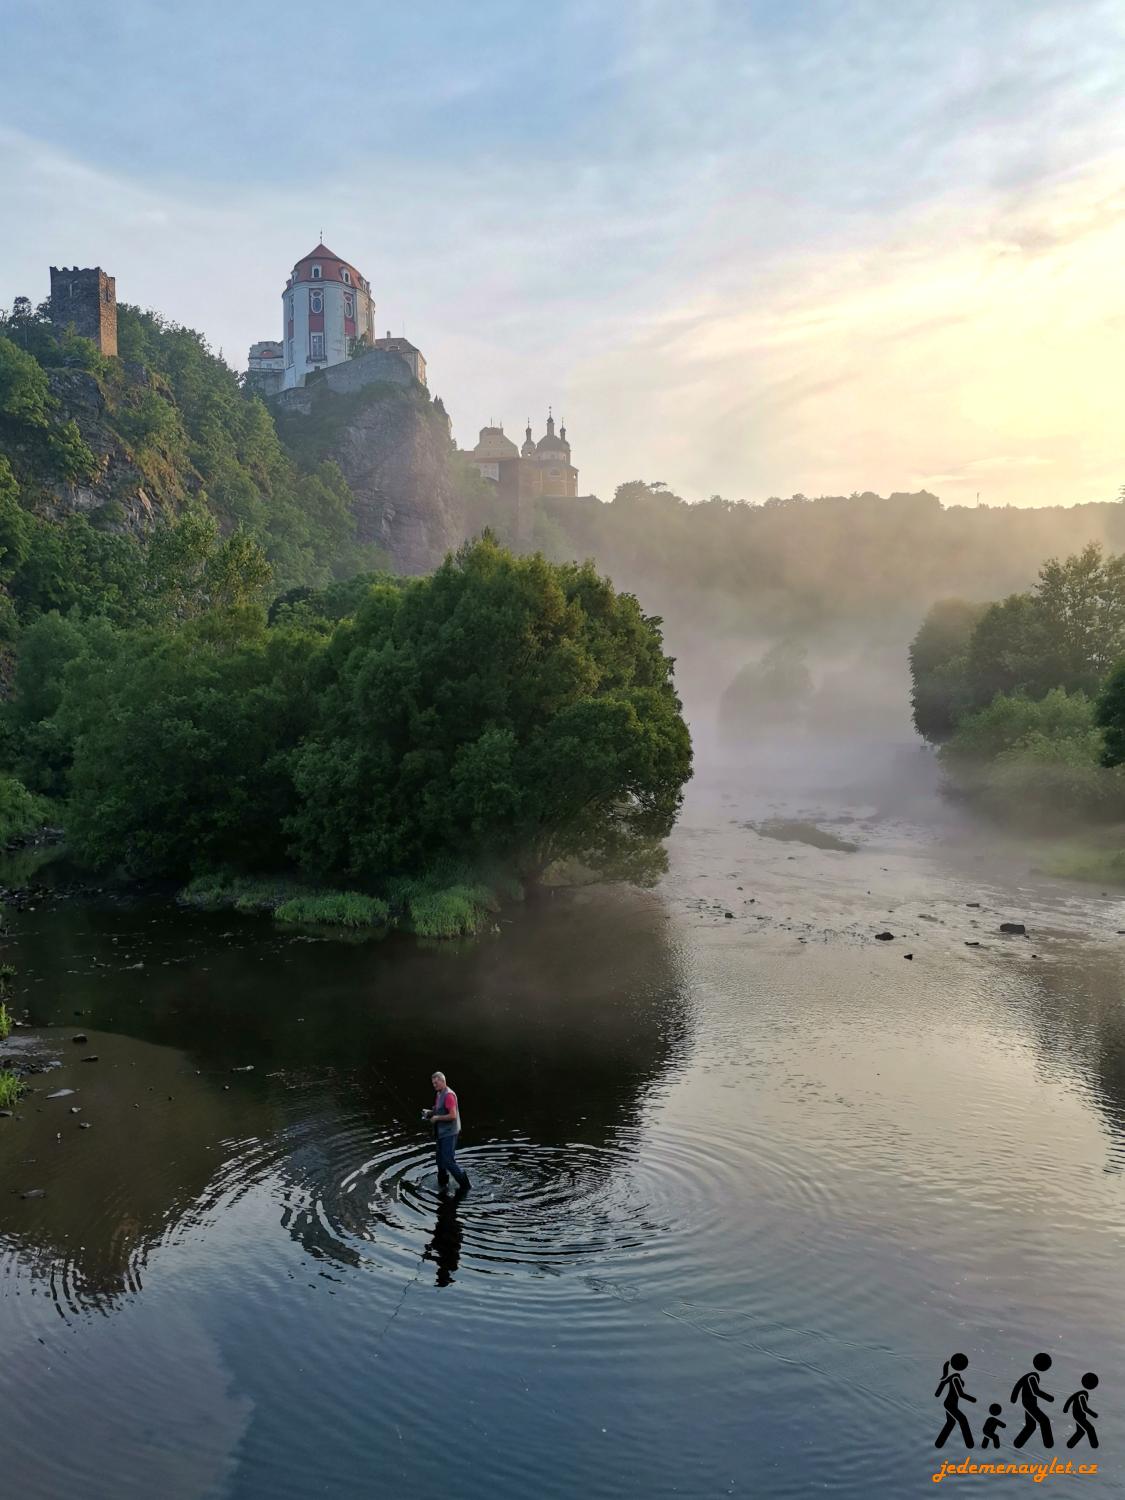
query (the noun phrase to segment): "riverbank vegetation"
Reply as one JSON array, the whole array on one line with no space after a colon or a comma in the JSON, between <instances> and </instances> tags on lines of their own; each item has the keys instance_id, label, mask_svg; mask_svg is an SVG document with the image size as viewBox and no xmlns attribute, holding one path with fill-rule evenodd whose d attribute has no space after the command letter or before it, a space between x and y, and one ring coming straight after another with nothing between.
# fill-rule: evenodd
<instances>
[{"instance_id":1,"label":"riverbank vegetation","mask_svg":"<svg viewBox=\"0 0 1125 1500\"><path fill-rule=\"evenodd\" d=\"M987 606L948 600L931 608L910 648L915 728L935 746L952 791L980 811L1013 826L1062 834L1081 828L1099 831L1099 845L1070 850L1058 861L1060 874L1087 870L1092 878L1123 878L1123 863L1103 843L1108 828L1122 824L1122 844L1125 834L1125 556L1105 556L1095 543L1078 554L1044 564L1032 589Z\"/></svg>"},{"instance_id":2,"label":"riverbank vegetation","mask_svg":"<svg viewBox=\"0 0 1125 1500\"><path fill-rule=\"evenodd\" d=\"M18 1100L23 1091L23 1084L17 1074L7 1069L0 1069L0 1109L11 1109Z\"/></svg>"},{"instance_id":3,"label":"riverbank vegetation","mask_svg":"<svg viewBox=\"0 0 1125 1500\"><path fill-rule=\"evenodd\" d=\"M299 590L266 609L255 549L226 547L203 516L185 556L173 549L161 577L178 604L158 619L128 627L100 614L50 612L25 628L12 693L0 723L10 766L33 795L52 795L63 807L69 850L81 863L142 880L224 875L189 886L185 899L273 911L280 921L407 925L421 934L446 936L476 929L495 912L504 882L536 881L552 863L572 858L608 877L649 882L664 868L660 841L671 829L691 764L690 743L656 621L589 567L514 557L487 535L423 579L373 576L319 591Z\"/></svg>"},{"instance_id":4,"label":"riverbank vegetation","mask_svg":"<svg viewBox=\"0 0 1125 1500\"><path fill-rule=\"evenodd\" d=\"M236 373L211 352L202 335L126 304L118 307L118 359L102 357L89 340L55 333L46 309L19 299L0 321L0 577L18 622L51 610L92 609L123 623L149 618L152 589L145 563L147 540L190 505L212 517L222 537L238 536L268 564L275 588L325 583L382 564L378 549L358 543L350 493L337 467L329 462L300 466L282 445L272 418L262 402L241 389Z\"/></svg>"}]
</instances>

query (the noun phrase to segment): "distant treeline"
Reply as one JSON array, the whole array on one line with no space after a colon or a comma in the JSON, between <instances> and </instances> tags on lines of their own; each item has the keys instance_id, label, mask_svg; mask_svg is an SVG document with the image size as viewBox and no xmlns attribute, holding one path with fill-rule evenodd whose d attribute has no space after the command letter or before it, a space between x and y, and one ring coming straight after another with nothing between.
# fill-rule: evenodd
<instances>
[{"instance_id":1,"label":"distant treeline","mask_svg":"<svg viewBox=\"0 0 1125 1500\"><path fill-rule=\"evenodd\" d=\"M590 557L620 585L635 592L665 618L674 641L694 636L814 640L834 631L865 639L900 640L935 600L952 596L983 602L1030 586L1044 557L1071 553L1093 540L1110 551L1125 551L1125 505L1118 502L1036 508L946 507L931 493L774 498L757 505L717 498L691 505L659 484L636 482L620 485L611 504L583 497L540 501L533 542L551 558Z\"/></svg>"}]
</instances>

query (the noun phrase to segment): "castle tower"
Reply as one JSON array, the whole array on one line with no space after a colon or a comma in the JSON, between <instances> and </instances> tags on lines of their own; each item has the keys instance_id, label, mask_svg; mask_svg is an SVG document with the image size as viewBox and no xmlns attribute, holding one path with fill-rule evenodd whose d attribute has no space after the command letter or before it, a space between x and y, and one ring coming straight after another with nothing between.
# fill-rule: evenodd
<instances>
[{"instance_id":1,"label":"castle tower","mask_svg":"<svg viewBox=\"0 0 1125 1500\"><path fill-rule=\"evenodd\" d=\"M68 330L93 341L102 355L116 356L118 351L115 279L99 268L58 268L51 266L50 271L50 302L52 322L59 333Z\"/></svg>"},{"instance_id":2,"label":"castle tower","mask_svg":"<svg viewBox=\"0 0 1125 1500\"><path fill-rule=\"evenodd\" d=\"M374 305L369 282L351 265L334 254L322 242L295 264L283 294L284 388L302 385L310 372L348 360L358 340L372 346L375 342Z\"/></svg>"}]
</instances>

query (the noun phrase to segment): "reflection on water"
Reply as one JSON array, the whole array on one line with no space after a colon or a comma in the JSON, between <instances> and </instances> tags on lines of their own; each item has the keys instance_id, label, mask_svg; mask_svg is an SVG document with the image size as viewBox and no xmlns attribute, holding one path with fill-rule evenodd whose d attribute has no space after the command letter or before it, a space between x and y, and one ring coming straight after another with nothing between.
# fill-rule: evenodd
<instances>
[{"instance_id":1,"label":"reflection on water","mask_svg":"<svg viewBox=\"0 0 1125 1500\"><path fill-rule=\"evenodd\" d=\"M1036 882L868 804L836 805L808 793L754 800L735 777L695 785L661 890L649 895L588 891L535 901L496 937L458 949L326 944L279 935L269 923L94 904L17 915L20 994L61 1062L0 1128L0 1336L9 1355L7 1477L18 1495L267 1497L414 1492L450 1483L466 1496L903 1494L931 1484L937 1376L952 1349L965 1349L981 1403L1006 1396L1036 1349L1050 1349L1061 1380L1098 1370L1103 1454L1125 1452L1125 1363L1114 1329L1125 1301L1121 1159L1125 1105L1120 904ZM444 1068L462 1099L470 1193L442 1198L420 1113L434 1068ZM844 817L854 853L761 837L750 825L776 819L825 826ZM999 934L1008 919L1026 922L1027 939Z\"/></svg>"}]
</instances>

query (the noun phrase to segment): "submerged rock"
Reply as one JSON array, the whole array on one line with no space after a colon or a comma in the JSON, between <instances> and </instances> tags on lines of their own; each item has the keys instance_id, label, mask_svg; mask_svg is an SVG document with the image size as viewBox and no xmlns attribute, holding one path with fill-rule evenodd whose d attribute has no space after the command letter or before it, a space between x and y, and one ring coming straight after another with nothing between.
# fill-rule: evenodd
<instances>
[{"instance_id":1,"label":"submerged rock","mask_svg":"<svg viewBox=\"0 0 1125 1500\"><path fill-rule=\"evenodd\" d=\"M1000 932L1005 933L1019 935L1026 935L1026 927L1023 923L1013 922L1004 922L1000 924Z\"/></svg>"},{"instance_id":2,"label":"submerged rock","mask_svg":"<svg viewBox=\"0 0 1125 1500\"><path fill-rule=\"evenodd\" d=\"M881 941L889 941L894 940L894 934L888 931L883 931L875 935L876 940Z\"/></svg>"}]
</instances>

